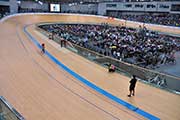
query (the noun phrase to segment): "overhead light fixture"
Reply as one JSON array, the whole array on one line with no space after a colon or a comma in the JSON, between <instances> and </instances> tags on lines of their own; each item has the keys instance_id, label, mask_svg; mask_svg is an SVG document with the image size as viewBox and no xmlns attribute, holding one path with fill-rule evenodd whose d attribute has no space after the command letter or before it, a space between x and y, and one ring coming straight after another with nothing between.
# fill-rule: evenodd
<instances>
[{"instance_id":1,"label":"overhead light fixture","mask_svg":"<svg viewBox=\"0 0 180 120\"><path fill-rule=\"evenodd\" d=\"M39 1L37 2L41 5L43 5L43 2Z\"/></svg>"},{"instance_id":2,"label":"overhead light fixture","mask_svg":"<svg viewBox=\"0 0 180 120\"><path fill-rule=\"evenodd\" d=\"M17 1L18 4L21 4L21 1Z\"/></svg>"}]
</instances>

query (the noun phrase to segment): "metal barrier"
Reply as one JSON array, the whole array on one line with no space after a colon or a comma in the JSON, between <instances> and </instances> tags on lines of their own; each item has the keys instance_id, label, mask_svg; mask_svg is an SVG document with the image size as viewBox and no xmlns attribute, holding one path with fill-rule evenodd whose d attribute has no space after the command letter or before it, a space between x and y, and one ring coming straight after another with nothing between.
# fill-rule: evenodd
<instances>
[{"instance_id":1,"label":"metal barrier","mask_svg":"<svg viewBox=\"0 0 180 120\"><path fill-rule=\"evenodd\" d=\"M6 101L4 97L0 96L0 120L25 120L11 105Z\"/></svg>"},{"instance_id":2,"label":"metal barrier","mask_svg":"<svg viewBox=\"0 0 180 120\"><path fill-rule=\"evenodd\" d=\"M127 75L135 75L143 82L156 87L172 92L178 94L180 94L180 78L170 75L162 73L152 70L137 66L137 65L127 63L116 59L108 56L105 56L93 51L82 47L75 44L73 44L74 48L78 51L76 53L90 60L102 65L106 63L110 63L115 65L117 68L118 69L122 70ZM39 26L39 23L36 27L36 29L46 36L49 37L50 33L38 27ZM59 36L55 36L53 40L59 43L60 38ZM41 26L42 24L42 23L40 24ZM69 49L69 50L73 51L70 49Z\"/></svg>"}]
</instances>

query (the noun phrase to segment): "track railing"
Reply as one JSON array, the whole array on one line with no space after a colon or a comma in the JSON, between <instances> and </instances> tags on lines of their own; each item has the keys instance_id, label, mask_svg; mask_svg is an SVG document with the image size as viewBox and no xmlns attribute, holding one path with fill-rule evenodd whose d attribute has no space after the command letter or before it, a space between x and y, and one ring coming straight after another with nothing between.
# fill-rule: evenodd
<instances>
[{"instance_id":1,"label":"track railing","mask_svg":"<svg viewBox=\"0 0 180 120\"><path fill-rule=\"evenodd\" d=\"M83 56L88 59L102 65L102 64L109 63L113 64L119 69L123 71L127 75L136 75L141 81L153 86L178 94L180 94L180 78L178 77L162 73L152 70L146 68L140 67L136 65L121 61L111 57L103 55L93 51L86 48L84 48L75 44L73 44L74 47L79 55ZM36 29L46 36L49 37L50 33L38 27L39 25L43 25L43 23L36 25ZM54 36L54 39L52 39L58 43L60 43L59 42L61 38L58 36ZM70 49L71 51L73 50L71 49Z\"/></svg>"},{"instance_id":2,"label":"track railing","mask_svg":"<svg viewBox=\"0 0 180 120\"><path fill-rule=\"evenodd\" d=\"M4 97L0 96L0 120L25 120L24 117L21 116L10 104L6 101Z\"/></svg>"}]
</instances>

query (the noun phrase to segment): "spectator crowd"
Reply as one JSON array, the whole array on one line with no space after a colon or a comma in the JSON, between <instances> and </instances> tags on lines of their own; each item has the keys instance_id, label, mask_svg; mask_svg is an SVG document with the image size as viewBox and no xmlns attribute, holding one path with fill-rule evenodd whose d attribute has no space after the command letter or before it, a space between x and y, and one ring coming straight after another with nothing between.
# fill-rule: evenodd
<instances>
[{"instance_id":1,"label":"spectator crowd","mask_svg":"<svg viewBox=\"0 0 180 120\"><path fill-rule=\"evenodd\" d=\"M9 15L9 8L7 7L0 7L0 19L8 15Z\"/></svg>"},{"instance_id":2,"label":"spectator crowd","mask_svg":"<svg viewBox=\"0 0 180 120\"><path fill-rule=\"evenodd\" d=\"M180 50L180 45L178 42L180 38L178 38L162 34L159 34L155 32L147 30L145 27L140 26L139 29L125 28L126 27L116 26L117 27L106 25L108 24L99 25L77 24L52 24L48 25L43 25L39 26L40 28L57 35L63 38L68 41L86 48L97 52L106 56L115 57L113 58L134 64L136 64L143 67L154 68L161 64L166 64L171 62L174 63L175 61L175 52Z\"/></svg>"},{"instance_id":3,"label":"spectator crowd","mask_svg":"<svg viewBox=\"0 0 180 120\"><path fill-rule=\"evenodd\" d=\"M136 21L145 23L158 24L162 25L173 26L180 27L180 14L151 14L135 15L130 15L132 14L121 15L123 14L119 15L111 13L109 16L113 17L117 17L118 18L132 21Z\"/></svg>"}]
</instances>

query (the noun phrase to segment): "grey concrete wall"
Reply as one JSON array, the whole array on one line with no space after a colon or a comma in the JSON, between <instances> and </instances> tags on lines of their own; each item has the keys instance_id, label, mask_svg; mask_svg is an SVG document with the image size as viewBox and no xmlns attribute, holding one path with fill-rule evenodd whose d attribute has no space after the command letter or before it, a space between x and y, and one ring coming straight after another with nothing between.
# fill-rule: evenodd
<instances>
[{"instance_id":1,"label":"grey concrete wall","mask_svg":"<svg viewBox=\"0 0 180 120\"><path fill-rule=\"evenodd\" d=\"M75 5L67 4L62 4L61 7L61 11L64 12L69 12L67 11L76 12L86 13L97 12L98 10L98 5L96 4L79 4Z\"/></svg>"},{"instance_id":2,"label":"grey concrete wall","mask_svg":"<svg viewBox=\"0 0 180 120\"><path fill-rule=\"evenodd\" d=\"M19 12L18 11L18 7L17 0L10 0L9 2L10 8L10 12L11 14Z\"/></svg>"},{"instance_id":3,"label":"grey concrete wall","mask_svg":"<svg viewBox=\"0 0 180 120\"><path fill-rule=\"evenodd\" d=\"M5 1L0 1L0 5L9 6L9 2Z\"/></svg>"},{"instance_id":4,"label":"grey concrete wall","mask_svg":"<svg viewBox=\"0 0 180 120\"><path fill-rule=\"evenodd\" d=\"M106 15L106 4L104 3L100 3L102 4L98 4L98 15Z\"/></svg>"},{"instance_id":5,"label":"grey concrete wall","mask_svg":"<svg viewBox=\"0 0 180 120\"><path fill-rule=\"evenodd\" d=\"M7 1L0 1L0 5L9 6L10 10L10 14L17 13L18 11L18 7L17 0L11 0Z\"/></svg>"},{"instance_id":6,"label":"grey concrete wall","mask_svg":"<svg viewBox=\"0 0 180 120\"><path fill-rule=\"evenodd\" d=\"M39 3L31 1L22 1L20 5L21 8L30 9L38 9L44 11L49 11L49 5L47 3L43 3L43 5L40 5Z\"/></svg>"},{"instance_id":7,"label":"grey concrete wall","mask_svg":"<svg viewBox=\"0 0 180 120\"><path fill-rule=\"evenodd\" d=\"M179 2L103 2L99 3L98 8L98 14L102 15L106 14L107 9L108 10L117 11L129 11L130 13L130 11L147 12L167 12L171 13L172 12L171 9L172 4L180 4L180 0ZM154 7L147 7L150 5L154 5ZM142 7L137 7L137 5L142 5ZM180 14L180 11L176 12L176 13ZM128 7L129 4L132 7Z\"/></svg>"}]
</instances>

